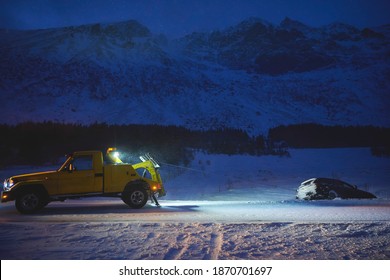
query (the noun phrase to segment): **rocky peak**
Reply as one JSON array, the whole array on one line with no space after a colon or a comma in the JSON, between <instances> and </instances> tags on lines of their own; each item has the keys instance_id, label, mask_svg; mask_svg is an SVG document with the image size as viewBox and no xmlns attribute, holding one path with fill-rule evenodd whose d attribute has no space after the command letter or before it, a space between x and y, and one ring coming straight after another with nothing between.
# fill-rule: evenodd
<instances>
[{"instance_id":1,"label":"rocky peak","mask_svg":"<svg viewBox=\"0 0 390 280\"><path fill-rule=\"evenodd\" d=\"M90 34L96 36L105 36L114 37L122 39L126 39L137 37L146 37L152 35L149 29L138 22L134 20L129 20L127 21L104 24L97 23L93 24L83 25L75 27L69 27L66 29L75 33L85 33Z\"/></svg>"},{"instance_id":2,"label":"rocky peak","mask_svg":"<svg viewBox=\"0 0 390 280\"><path fill-rule=\"evenodd\" d=\"M302 32L305 31L306 31L311 28L310 27L296 20L290 19L289 17L285 17L285 19L280 23L279 27L283 29L289 30L293 30L294 29Z\"/></svg>"}]
</instances>

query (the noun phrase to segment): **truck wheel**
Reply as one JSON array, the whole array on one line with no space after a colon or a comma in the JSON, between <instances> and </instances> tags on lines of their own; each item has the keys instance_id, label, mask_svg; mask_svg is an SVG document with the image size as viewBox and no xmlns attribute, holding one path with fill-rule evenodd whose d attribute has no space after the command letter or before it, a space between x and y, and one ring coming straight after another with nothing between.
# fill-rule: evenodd
<instances>
[{"instance_id":1,"label":"truck wheel","mask_svg":"<svg viewBox=\"0 0 390 280\"><path fill-rule=\"evenodd\" d=\"M138 209L143 207L146 203L148 199L148 195L146 190L142 187L141 186L137 186L130 189L122 193L122 200L128 205L132 208L134 208Z\"/></svg>"},{"instance_id":2,"label":"truck wheel","mask_svg":"<svg viewBox=\"0 0 390 280\"><path fill-rule=\"evenodd\" d=\"M16 198L15 202L15 206L18 211L23 214L30 214L35 212L43 208L47 203L44 197L41 193L36 191L31 191L33 192L26 192L21 194Z\"/></svg>"}]
</instances>

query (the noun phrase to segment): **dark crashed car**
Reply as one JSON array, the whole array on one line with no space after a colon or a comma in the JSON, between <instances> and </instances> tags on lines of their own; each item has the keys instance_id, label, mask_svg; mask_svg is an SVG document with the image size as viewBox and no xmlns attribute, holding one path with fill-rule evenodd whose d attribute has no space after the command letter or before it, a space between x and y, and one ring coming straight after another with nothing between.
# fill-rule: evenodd
<instances>
[{"instance_id":1,"label":"dark crashed car","mask_svg":"<svg viewBox=\"0 0 390 280\"><path fill-rule=\"evenodd\" d=\"M371 199L376 198L376 196L368 192L358 189L357 187L337 179L321 178L312 178L301 183L297 190L296 197L297 199L312 200L334 199L336 198L349 199L353 198L362 199Z\"/></svg>"}]
</instances>

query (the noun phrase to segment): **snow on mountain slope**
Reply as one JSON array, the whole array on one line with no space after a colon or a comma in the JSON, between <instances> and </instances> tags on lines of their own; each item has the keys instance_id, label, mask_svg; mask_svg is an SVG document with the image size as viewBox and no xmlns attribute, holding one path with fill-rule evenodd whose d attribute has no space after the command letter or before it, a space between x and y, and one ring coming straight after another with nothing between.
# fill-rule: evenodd
<instances>
[{"instance_id":1,"label":"snow on mountain slope","mask_svg":"<svg viewBox=\"0 0 390 280\"><path fill-rule=\"evenodd\" d=\"M253 18L227 29L208 33L194 33L177 40L170 40L161 35L154 35L145 27L135 21L107 24L96 24L55 29L24 31L0 30L0 100L2 107L0 115L2 122L15 123L29 120L40 121L45 120L86 123L100 122L115 123L149 123L182 125L191 128L210 128L229 127L240 128L252 133L263 132L276 125L309 122L329 124L390 126L390 99L389 32L385 27L361 30L342 24L333 24L320 28L313 28L287 18L278 26Z\"/></svg>"}]
</instances>

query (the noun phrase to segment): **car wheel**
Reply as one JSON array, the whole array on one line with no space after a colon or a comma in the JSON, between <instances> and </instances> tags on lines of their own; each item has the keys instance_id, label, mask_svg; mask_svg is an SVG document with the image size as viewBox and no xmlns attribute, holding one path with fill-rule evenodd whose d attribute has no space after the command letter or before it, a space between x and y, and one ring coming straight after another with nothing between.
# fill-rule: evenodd
<instances>
[{"instance_id":1,"label":"car wheel","mask_svg":"<svg viewBox=\"0 0 390 280\"><path fill-rule=\"evenodd\" d=\"M128 205L132 208L134 208L138 209L143 207L146 203L148 199L148 195L146 190L142 187L140 185L129 190L124 192L122 195L122 200Z\"/></svg>"},{"instance_id":2,"label":"car wheel","mask_svg":"<svg viewBox=\"0 0 390 280\"><path fill-rule=\"evenodd\" d=\"M15 202L15 206L18 211L23 214L30 214L35 212L41 209L47 204L46 201L41 193L36 191L31 191L33 192L26 192L21 194L16 198Z\"/></svg>"},{"instance_id":3,"label":"car wheel","mask_svg":"<svg viewBox=\"0 0 390 280\"><path fill-rule=\"evenodd\" d=\"M334 191L334 190L330 190L332 191L329 191L328 196L328 198L332 200L337 198L338 196L337 192Z\"/></svg>"}]
</instances>

